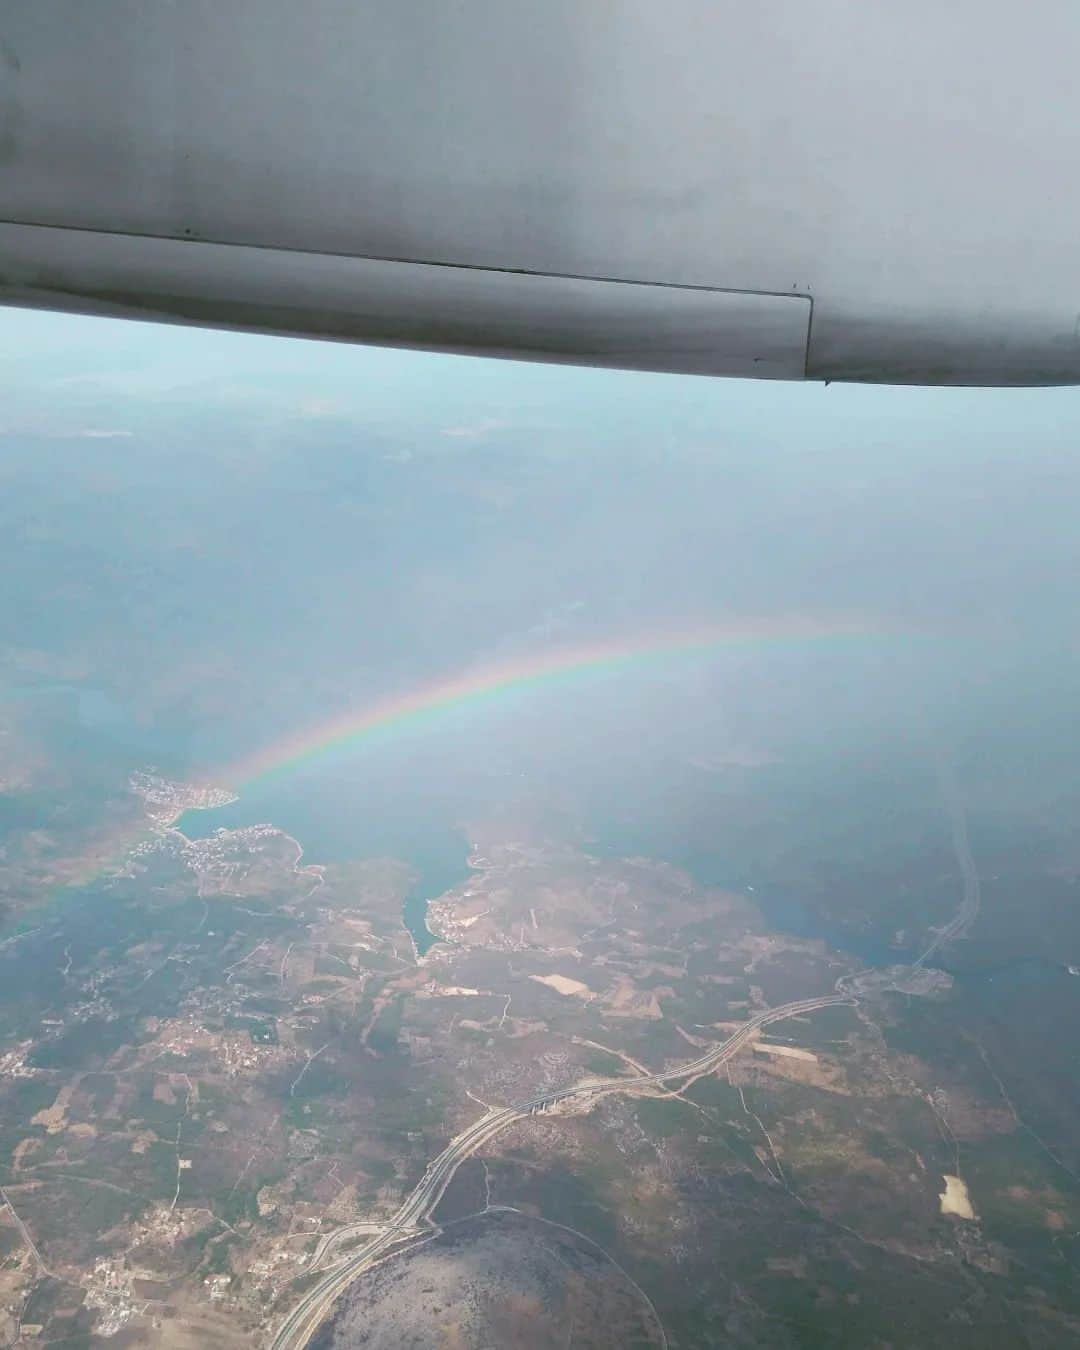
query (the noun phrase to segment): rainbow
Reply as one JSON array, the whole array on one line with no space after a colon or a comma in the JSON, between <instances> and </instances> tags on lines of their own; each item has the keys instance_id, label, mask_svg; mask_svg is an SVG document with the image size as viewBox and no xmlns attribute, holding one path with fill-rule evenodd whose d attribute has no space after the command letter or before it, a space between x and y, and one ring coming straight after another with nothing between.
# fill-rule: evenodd
<instances>
[{"instance_id":1,"label":"rainbow","mask_svg":"<svg viewBox=\"0 0 1080 1350\"><path fill-rule=\"evenodd\" d=\"M644 637L619 637L584 645L558 648L479 667L355 708L279 741L216 776L235 791L349 753L371 739L402 729L415 727L461 708L595 674L619 675L624 669L646 666L679 657L708 656L735 647L765 644L797 644L836 640L858 640L890 635L884 626L860 620L791 616L741 619L692 629L654 633Z\"/></svg>"},{"instance_id":2,"label":"rainbow","mask_svg":"<svg viewBox=\"0 0 1080 1350\"><path fill-rule=\"evenodd\" d=\"M379 736L432 721L459 708L497 700L501 696L550 687L591 675L616 676L626 669L645 668L681 657L708 658L728 650L776 644L794 646L824 642L862 641L911 635L911 631L872 620L803 616L751 618L633 637L614 637L590 644L556 648L469 670L392 697L382 698L299 732L212 776L214 783L244 789L348 752ZM39 919L49 900L55 905L77 896L81 888L115 872L137 842L154 837L154 831L125 824L80 857L59 863L63 877L40 902L28 908L14 927L13 937Z\"/></svg>"}]
</instances>

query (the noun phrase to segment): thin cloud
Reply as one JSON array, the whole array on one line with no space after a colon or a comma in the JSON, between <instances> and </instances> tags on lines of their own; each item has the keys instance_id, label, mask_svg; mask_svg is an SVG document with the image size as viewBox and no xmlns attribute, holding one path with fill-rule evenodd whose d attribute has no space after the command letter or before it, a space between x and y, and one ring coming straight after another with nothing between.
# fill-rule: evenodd
<instances>
[{"instance_id":1,"label":"thin cloud","mask_svg":"<svg viewBox=\"0 0 1080 1350\"><path fill-rule=\"evenodd\" d=\"M339 415L342 411L342 405L340 401L335 399L322 397L311 397L302 401L299 406L301 416L312 419L320 419Z\"/></svg>"},{"instance_id":2,"label":"thin cloud","mask_svg":"<svg viewBox=\"0 0 1080 1350\"><path fill-rule=\"evenodd\" d=\"M442 434L447 437L461 439L479 439L505 427L507 423L501 419L485 418L471 424L466 425L442 428Z\"/></svg>"}]
</instances>

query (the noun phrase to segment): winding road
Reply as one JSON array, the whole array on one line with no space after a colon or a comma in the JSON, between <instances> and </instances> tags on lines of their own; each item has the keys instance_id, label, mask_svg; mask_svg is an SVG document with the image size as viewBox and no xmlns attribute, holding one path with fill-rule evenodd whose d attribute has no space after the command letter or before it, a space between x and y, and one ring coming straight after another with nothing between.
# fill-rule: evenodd
<instances>
[{"instance_id":1,"label":"winding road","mask_svg":"<svg viewBox=\"0 0 1080 1350\"><path fill-rule=\"evenodd\" d=\"M335 1299L355 1279L398 1244L432 1226L430 1217L461 1163L499 1133L517 1121L564 1102L592 1100L605 1095L666 1084L712 1072L741 1049L759 1029L774 1022L830 1006L852 1006L856 1001L850 994L838 993L789 1003L758 1013L722 1042L694 1060L656 1073L591 1081L541 1093L513 1106L492 1109L457 1135L433 1161L388 1225L307 1291L282 1324L270 1343L270 1350L303 1350ZM307 1269L317 1268L333 1248L370 1224L348 1226L326 1237L318 1246Z\"/></svg>"},{"instance_id":2,"label":"winding road","mask_svg":"<svg viewBox=\"0 0 1080 1350\"><path fill-rule=\"evenodd\" d=\"M966 933L978 915L981 904L981 883L970 847L966 814L951 767L940 751L935 758L938 779L943 800L949 817L953 849L962 877L962 895L960 907L951 922L935 932L932 940L915 962L915 966L921 966L943 946Z\"/></svg>"}]
</instances>

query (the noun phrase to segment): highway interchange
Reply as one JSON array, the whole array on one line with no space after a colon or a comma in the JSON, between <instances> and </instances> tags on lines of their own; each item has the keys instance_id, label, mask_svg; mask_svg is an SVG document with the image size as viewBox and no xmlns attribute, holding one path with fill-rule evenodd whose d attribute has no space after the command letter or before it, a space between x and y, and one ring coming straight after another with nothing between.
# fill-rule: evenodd
<instances>
[{"instance_id":1,"label":"highway interchange","mask_svg":"<svg viewBox=\"0 0 1080 1350\"><path fill-rule=\"evenodd\" d=\"M787 1003L756 1014L722 1042L694 1060L651 1074L589 1081L539 1094L515 1105L490 1110L456 1136L429 1165L421 1179L388 1224L309 1289L281 1325L270 1343L270 1350L303 1350L337 1297L355 1279L398 1244L433 1226L430 1217L461 1163L514 1122L564 1102L593 1100L604 1095L660 1086L712 1072L739 1051L762 1028L774 1022L832 1006L854 1005L854 998L845 992ZM307 1269L315 1269L338 1244L371 1225L351 1225L321 1240Z\"/></svg>"}]
</instances>

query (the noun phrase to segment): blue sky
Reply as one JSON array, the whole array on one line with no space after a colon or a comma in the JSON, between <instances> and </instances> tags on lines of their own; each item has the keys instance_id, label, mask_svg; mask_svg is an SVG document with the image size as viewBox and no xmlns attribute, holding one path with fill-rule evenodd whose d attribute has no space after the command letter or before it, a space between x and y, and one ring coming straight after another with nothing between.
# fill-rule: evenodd
<instances>
[{"instance_id":1,"label":"blue sky","mask_svg":"<svg viewBox=\"0 0 1080 1350\"><path fill-rule=\"evenodd\" d=\"M718 438L742 443L747 454L767 448L778 438L797 441L808 453L858 447L869 457L908 456L931 452L980 458L1027 453L1036 459L1070 450L1080 423L1080 390L967 390L807 385L665 376L452 357L3 308L0 312L0 355L6 375L2 430L50 434L110 431L142 434L148 418L186 402L234 409L245 404L285 417L348 419L392 434L395 428L424 429L438 443L497 441L508 426L545 435L563 431L578 450L650 438L650 444L683 452L707 451Z\"/></svg>"}]
</instances>

